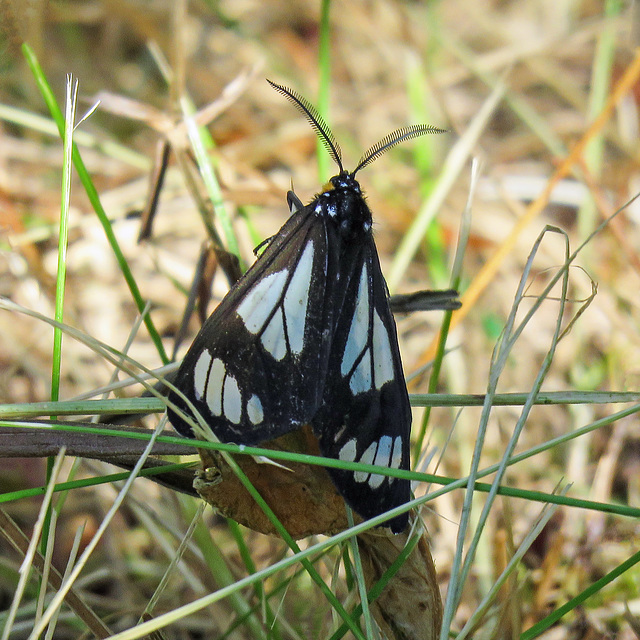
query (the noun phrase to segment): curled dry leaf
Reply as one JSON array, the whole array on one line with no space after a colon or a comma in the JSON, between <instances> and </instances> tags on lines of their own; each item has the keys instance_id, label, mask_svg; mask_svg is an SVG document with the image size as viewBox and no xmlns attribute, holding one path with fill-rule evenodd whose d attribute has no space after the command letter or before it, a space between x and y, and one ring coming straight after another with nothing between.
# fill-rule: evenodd
<instances>
[{"instance_id":1,"label":"curled dry leaf","mask_svg":"<svg viewBox=\"0 0 640 640\"><path fill-rule=\"evenodd\" d=\"M318 466L280 461L287 468L259 462L247 454L233 457L294 539L316 534L332 535L348 527L344 501L335 489L330 477L324 468ZM420 540L394 577L371 606L371 610L380 628L390 640L435 640L438 636L442 615L442 606L435 568L429 547L428 537L425 531ZM256 531L276 535L273 525L218 452L200 450L204 468L194 486L202 498L222 514ZM387 528L378 528L357 536L367 588L371 588L394 562L407 543L409 530L395 535ZM260 446L272 449L319 455L317 440L309 428L305 427Z\"/></svg>"},{"instance_id":2,"label":"curled dry leaf","mask_svg":"<svg viewBox=\"0 0 640 640\"><path fill-rule=\"evenodd\" d=\"M370 605L372 613L377 623L388 639L399 640L436 640L439 636L442 619L442 604L435 566L431 555L427 533L424 530L419 541L393 578L374 602ZM387 529L378 528L359 535L357 537L367 589L370 589L393 563L406 545L408 538L408 531L395 535Z\"/></svg>"},{"instance_id":3,"label":"curled dry leaf","mask_svg":"<svg viewBox=\"0 0 640 640\"><path fill-rule=\"evenodd\" d=\"M258 462L250 455L233 456L235 460L293 538L298 539L315 534L331 535L348 528L344 500L337 492L327 472L323 467L279 460L287 468ZM273 525L218 452L201 449L200 453L205 470L194 486L203 499L224 515L233 519L247 527L262 533L278 535ZM261 446L275 450L296 451L320 456L317 442L310 429L306 427L280 437Z\"/></svg>"}]
</instances>

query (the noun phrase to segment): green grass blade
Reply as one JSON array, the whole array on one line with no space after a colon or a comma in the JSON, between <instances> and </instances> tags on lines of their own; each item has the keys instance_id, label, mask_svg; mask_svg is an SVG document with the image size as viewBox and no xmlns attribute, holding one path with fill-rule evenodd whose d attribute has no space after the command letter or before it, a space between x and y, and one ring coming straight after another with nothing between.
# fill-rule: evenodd
<instances>
[{"instance_id":1,"label":"green grass blade","mask_svg":"<svg viewBox=\"0 0 640 640\"><path fill-rule=\"evenodd\" d=\"M463 136L456 142L450 151L444 163L442 172L435 182L434 187L429 197L421 207L414 221L399 246L390 269L387 281L390 292L395 291L411 261L420 247L427 229L437 213L441 208L445 198L452 188L476 147L479 138L503 96L505 88L499 84L485 102Z\"/></svg>"},{"instance_id":2,"label":"green grass blade","mask_svg":"<svg viewBox=\"0 0 640 640\"><path fill-rule=\"evenodd\" d=\"M225 207L221 189L212 166L207 150L207 142L206 137L202 130L197 124L192 114L192 109L187 99L183 98L180 103L189 138L197 160L199 170L217 217L223 230L226 241L227 250L241 259L238 243L230 216Z\"/></svg>"},{"instance_id":3,"label":"green grass blade","mask_svg":"<svg viewBox=\"0 0 640 640\"><path fill-rule=\"evenodd\" d=\"M55 414L57 416L82 416L163 412L166 406L162 400L154 397L137 397L133 398L115 398L100 400L85 399L81 400L65 400L54 402L21 403L0 405L0 419L24 419ZM565 405L581 405L635 403L640 402L640 392L588 391L569 390L557 392L540 392L533 403L538 406ZM482 406L486 400L486 394L435 394L410 394L411 405L418 407L467 407ZM492 406L523 406L527 401L530 393L504 393L494 395ZM149 377L155 378L160 376L150 372ZM138 381L133 379L127 383L130 385Z\"/></svg>"},{"instance_id":4,"label":"green grass blade","mask_svg":"<svg viewBox=\"0 0 640 640\"><path fill-rule=\"evenodd\" d=\"M99 195L81 158L78 148L74 144L73 149L73 160L75 168L101 224L111 248L115 256L138 310L142 313L146 304L141 294L137 284L115 235L108 217L101 203ZM23 53L36 80L38 87L49 110L61 133L64 129L64 117L58 105L52 90L40 65L33 51L27 44L23 44ZM144 321L151 338L164 364L168 363L169 359L166 353L160 336L152 321L150 314L146 314Z\"/></svg>"},{"instance_id":5,"label":"green grass blade","mask_svg":"<svg viewBox=\"0 0 640 640\"><path fill-rule=\"evenodd\" d=\"M76 480L58 483L54 487L54 492L64 492L76 489L98 486L104 484L126 481L130 475L130 471L104 475L99 477ZM33 488L25 489L0 494L0 504L8 503L41 496L46 493L46 487L37 487ZM142 470L139 474L140 477L150 477L194 466L197 463L177 463L173 465L165 465L157 467L150 467Z\"/></svg>"},{"instance_id":6,"label":"green grass blade","mask_svg":"<svg viewBox=\"0 0 640 640\"><path fill-rule=\"evenodd\" d=\"M54 316L57 322L62 323L64 319L64 310L66 275L66 259L68 243L71 184L71 176L73 145L73 138L78 86L77 80L73 83L73 78L68 75L66 96L65 123L63 137L64 152L63 160L61 211L59 223L58 256ZM58 327L54 327L54 334L51 395L52 402L58 401L59 393L61 362L62 331Z\"/></svg>"},{"instance_id":7,"label":"green grass blade","mask_svg":"<svg viewBox=\"0 0 640 640\"><path fill-rule=\"evenodd\" d=\"M99 151L105 155L127 164L134 168L145 172L150 170L151 163L148 157L129 148L110 140L102 140L88 132L79 130L74 132L74 142L78 145ZM0 119L13 124L54 137L59 138L61 132L54 121L39 114L31 112L23 108L18 108L5 104L0 104Z\"/></svg>"},{"instance_id":8,"label":"green grass blade","mask_svg":"<svg viewBox=\"0 0 640 640\"><path fill-rule=\"evenodd\" d=\"M163 421L160 421L150 440L146 449L139 459L124 485L105 516L94 536L85 548L81 557L70 574L67 582L63 584L59 591L55 594L43 616L37 622L28 640L37 640L46 627L49 621L62 604L69 590L80 574L124 499L152 449L155 439L163 427Z\"/></svg>"},{"instance_id":9,"label":"green grass blade","mask_svg":"<svg viewBox=\"0 0 640 640\"><path fill-rule=\"evenodd\" d=\"M66 281L66 260L68 244L72 157L73 149L73 138L77 100L78 83L69 74L67 78L65 112L63 138L63 152L61 206L59 224L58 249L54 317L58 323L62 323L64 318L65 289ZM50 399L55 403L59 397L62 353L62 332L60 327L54 327ZM49 506L46 512L40 551L45 558L49 544L48 538L51 527L51 513ZM46 469L47 483L51 478L55 462L54 458L48 458ZM56 415L52 415L50 419L55 419Z\"/></svg>"},{"instance_id":10,"label":"green grass blade","mask_svg":"<svg viewBox=\"0 0 640 640\"><path fill-rule=\"evenodd\" d=\"M300 548L256 489L243 471L229 455L225 455L225 460L254 499L263 510L282 538L295 554L301 554ZM366 640L356 622L345 609L314 566L306 557L302 557L301 561L310 578L315 582L336 612L342 618L356 638L360 640Z\"/></svg>"},{"instance_id":11,"label":"green grass blade","mask_svg":"<svg viewBox=\"0 0 640 640\"><path fill-rule=\"evenodd\" d=\"M469 189L469 196L462 217L455 258L451 276L450 288L459 290L462 279L462 267L470 232L472 199L477 185L478 173L477 165L474 161L472 166L471 183ZM453 311L446 311L442 321L431 374L429 380L428 390L430 394L435 394L440 378L440 373L446 348L446 343L450 329ZM414 450L414 460L417 464L420 459L424 446L424 441L430 415L430 410L428 406L423 415Z\"/></svg>"},{"instance_id":12,"label":"green grass blade","mask_svg":"<svg viewBox=\"0 0 640 640\"><path fill-rule=\"evenodd\" d=\"M250 550L243 535L242 529L238 523L227 517L227 525L236 543L239 552L248 574L255 573L257 569L252 559ZM266 593L264 587L261 583L255 583L254 588L255 593L264 611L269 636L278 640L282 638L277 624L277 619L272 610Z\"/></svg>"},{"instance_id":13,"label":"green grass blade","mask_svg":"<svg viewBox=\"0 0 640 640\"><path fill-rule=\"evenodd\" d=\"M318 114L330 125L329 113L331 72L331 41L330 16L331 0L322 0L319 28L319 50L318 54L319 82L317 104ZM317 139L317 158L319 181L323 185L329 178L330 159L320 139Z\"/></svg>"},{"instance_id":14,"label":"green grass blade","mask_svg":"<svg viewBox=\"0 0 640 640\"><path fill-rule=\"evenodd\" d=\"M369 603L361 557L358 545L357 538L351 537L348 544L351 554L358 591L360 596L362 616L364 620L366 638L375 638L373 628L373 623ZM354 526L353 513L351 509L347 506L347 520L350 527Z\"/></svg>"},{"instance_id":15,"label":"green grass blade","mask_svg":"<svg viewBox=\"0 0 640 640\"><path fill-rule=\"evenodd\" d=\"M588 85L590 89L588 107L586 118L590 123L597 117L604 107L609 96L613 70L619 33L616 19L623 9L623 3L619 0L606 0L604 11L606 18L603 23L603 28L598 37L592 68L591 80ZM603 166L606 138L602 130L587 143L584 155L584 160L593 180L600 180ZM579 234L583 237L590 233L597 222L598 210L592 198L589 194L582 204L577 214Z\"/></svg>"},{"instance_id":16,"label":"green grass blade","mask_svg":"<svg viewBox=\"0 0 640 640\"><path fill-rule=\"evenodd\" d=\"M235 584L235 578L229 567L225 556L213 538L211 532L204 521L200 518L194 530L194 541L201 550L210 572L220 586L225 587ZM242 592L234 592L229 595L229 602L238 617L244 617L244 623L252 637L261 637L263 633L263 628L257 616L252 612L252 608Z\"/></svg>"},{"instance_id":17,"label":"green grass blade","mask_svg":"<svg viewBox=\"0 0 640 640\"><path fill-rule=\"evenodd\" d=\"M614 580L628 571L640 562L640 550L625 561L601 578L597 580L575 597L570 600L564 605L526 631L520 636L520 640L532 640L540 635L567 613L580 606L589 598Z\"/></svg>"},{"instance_id":18,"label":"green grass blade","mask_svg":"<svg viewBox=\"0 0 640 640\"><path fill-rule=\"evenodd\" d=\"M61 465L64 459L64 452L62 449L55 461L49 481L45 490L44 498L41 505L38 518L35 524L31 537L30 544L20 569L20 577L9 610L1 638L3 640L8 640L10 636L13 625L15 621L17 612L29 578L31 574L31 568L38 543L44 526L48 525L51 519L49 517L51 501L53 494L55 479L60 471Z\"/></svg>"}]
</instances>

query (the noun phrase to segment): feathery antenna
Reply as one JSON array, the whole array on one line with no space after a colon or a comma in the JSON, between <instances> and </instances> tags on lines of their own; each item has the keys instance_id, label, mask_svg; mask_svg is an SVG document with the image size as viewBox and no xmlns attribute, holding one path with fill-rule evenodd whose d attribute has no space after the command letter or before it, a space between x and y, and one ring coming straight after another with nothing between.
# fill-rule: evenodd
<instances>
[{"instance_id":1,"label":"feathery antenna","mask_svg":"<svg viewBox=\"0 0 640 640\"><path fill-rule=\"evenodd\" d=\"M344 172L341 149L329 127L311 103L296 92L284 86L275 83L267 79L270 85L295 105L305 116L338 166L341 173ZM448 131L431 125L421 124L400 128L387 135L364 153L355 169L349 174L353 177L359 171L375 160L392 147L406 140L428 134L446 133Z\"/></svg>"},{"instance_id":2,"label":"feathery antenna","mask_svg":"<svg viewBox=\"0 0 640 640\"><path fill-rule=\"evenodd\" d=\"M386 136L381 140L366 151L363 155L358 164L351 174L353 177L360 170L375 160L392 147L403 141L427 134L446 133L446 130L430 125L413 125L396 130Z\"/></svg>"},{"instance_id":3,"label":"feathery antenna","mask_svg":"<svg viewBox=\"0 0 640 640\"><path fill-rule=\"evenodd\" d=\"M323 144L340 169L340 173L344 171L342 163L342 156L340 147L333 134L324 120L310 102L294 91L284 86L275 83L267 79L270 85L289 100L304 114L308 121L319 136Z\"/></svg>"}]
</instances>

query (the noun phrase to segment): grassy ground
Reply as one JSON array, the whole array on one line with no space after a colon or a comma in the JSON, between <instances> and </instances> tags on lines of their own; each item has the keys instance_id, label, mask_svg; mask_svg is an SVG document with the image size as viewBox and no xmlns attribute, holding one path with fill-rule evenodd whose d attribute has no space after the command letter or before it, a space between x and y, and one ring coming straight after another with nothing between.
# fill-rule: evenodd
<instances>
[{"instance_id":1,"label":"grassy ground","mask_svg":"<svg viewBox=\"0 0 640 640\"><path fill-rule=\"evenodd\" d=\"M421 121L451 130L445 135L422 138L391 151L359 175L375 217L376 240L391 292L457 286L465 304L445 322L446 353L437 347L443 313L418 313L397 319L404 364L414 398L414 468L423 474L415 484L446 607L441 638L640 638L640 441L637 413L640 382L640 211L631 199L640 191L638 143L638 18L621 2L346 2L140 3L112 2L0 3L0 229L2 248L0 334L0 399L25 417L32 402L77 399L86 415L86 395L100 396L122 363L99 347L98 340L151 370L170 360L204 239L237 251L246 266L257 243L276 232L287 216L285 194L293 179L299 197L307 202L334 170L304 119L263 80L285 83L321 107L343 148L346 167L354 166L363 151L396 127ZM85 606L63 605L51 638L83 638L130 630L131 639L147 632L134 628L144 612L154 616L196 603L162 630L166 638L341 638L341 612L298 562L267 575L278 562L293 555L285 543L197 509L200 502L139 478L111 515L122 478L81 489L78 480L104 478L116 468L87 458L46 459L15 424L0 439L7 457L0 469L2 536L0 540L0 625L6 638L27 638L59 587L41 591L38 574L21 573L17 526L63 573L71 557L92 549L94 533L106 527L72 586ZM301 540L302 550L326 546L309 556L319 575L349 613L359 604L358 551L322 537ZM64 113L66 75L79 81L77 120L100 98L100 106L73 132L85 173L64 146L46 102L45 78ZM137 243L158 148L163 141L172 149L150 239ZM443 480L469 477L513 489L510 496L441 488ZM40 488L50 479L75 482L71 491L55 493L47 518ZM184 114L199 110L207 133L189 137ZM346 633L368 638L377 631L366 612ZM91 338L57 334L43 318L60 320ZM227 290L227 280L218 268L209 311ZM109 400L139 396L140 384L111 392ZM63 417L67 407L54 404L33 413ZM199 327L195 317L179 350L181 356ZM264 569L252 587L238 581ZM500 461L509 468L483 474ZM73 445L90 446L82 432ZM213 229L202 221L214 211Z\"/></svg>"}]
</instances>

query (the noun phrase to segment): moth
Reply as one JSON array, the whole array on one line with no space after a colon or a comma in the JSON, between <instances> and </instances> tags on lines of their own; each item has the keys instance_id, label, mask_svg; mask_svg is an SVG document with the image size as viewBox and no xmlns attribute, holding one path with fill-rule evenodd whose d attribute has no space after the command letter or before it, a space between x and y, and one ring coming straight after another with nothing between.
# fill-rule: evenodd
<instances>
[{"instance_id":1,"label":"moth","mask_svg":"<svg viewBox=\"0 0 640 640\"><path fill-rule=\"evenodd\" d=\"M268 441L309 423L318 439L323 456L343 461L365 463L395 469L409 469L411 411L386 282L382 273L372 231L372 215L355 175L393 146L410 138L444 131L429 125L416 125L394 131L365 152L354 171L344 170L340 148L331 130L309 102L290 89L269 81L272 87L293 103L305 116L340 170L307 206L290 190L286 196L292 216L266 244L255 263L237 282L207 320L184 359L173 384L182 393L170 392L169 399L180 411L168 410L169 419L180 434L194 438L193 430L180 413L193 414L181 394L189 400L220 441L249 445ZM366 520L406 503L410 498L410 481L367 471L327 470L345 502ZM402 531L409 521L407 512L384 522L395 533Z\"/></svg>"}]
</instances>

